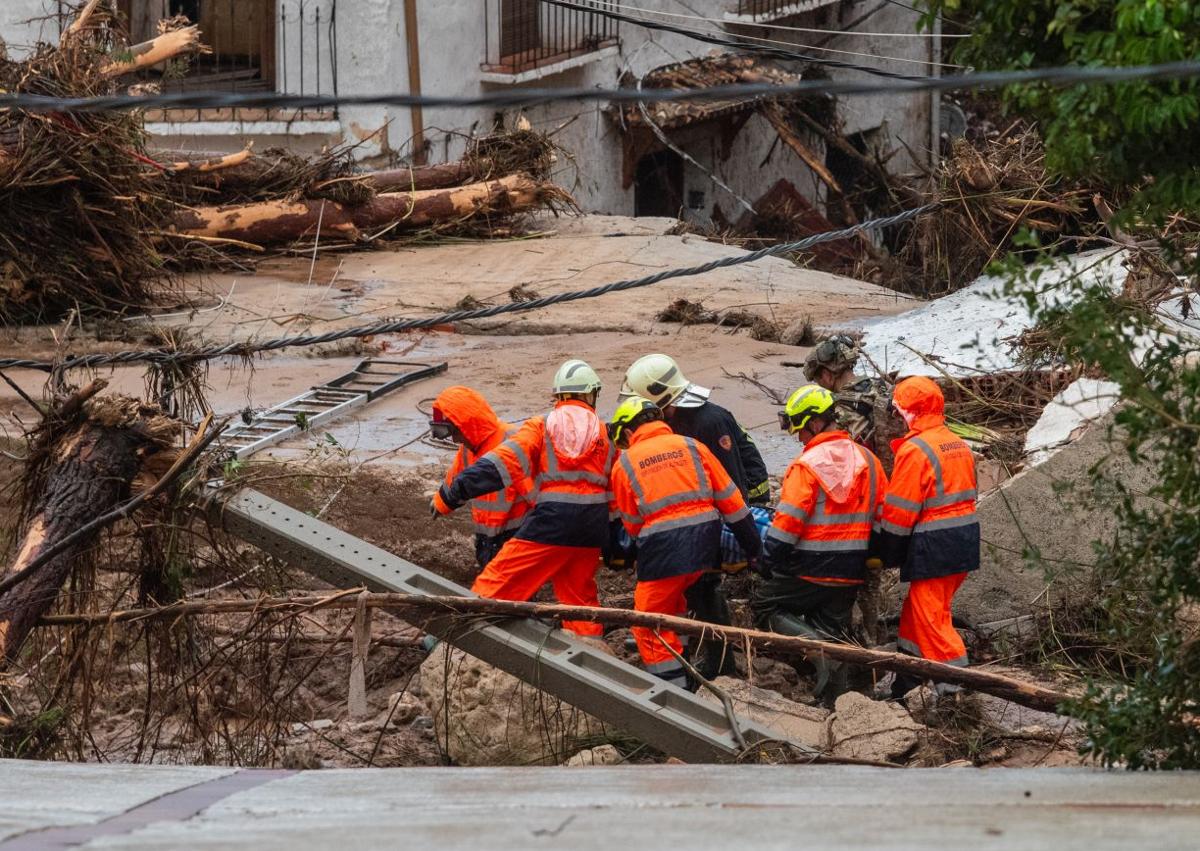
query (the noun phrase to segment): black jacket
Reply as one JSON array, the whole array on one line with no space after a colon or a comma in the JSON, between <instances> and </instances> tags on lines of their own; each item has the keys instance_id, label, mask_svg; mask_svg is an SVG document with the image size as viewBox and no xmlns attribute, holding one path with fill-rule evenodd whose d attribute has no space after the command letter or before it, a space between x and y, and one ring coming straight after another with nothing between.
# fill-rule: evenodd
<instances>
[{"instance_id":1,"label":"black jacket","mask_svg":"<svg viewBox=\"0 0 1200 851\"><path fill-rule=\"evenodd\" d=\"M766 465L753 440L728 410L710 401L697 408L676 408L669 421L670 428L677 434L693 438L706 446L722 464L749 504L761 505L770 502L770 487Z\"/></svg>"}]
</instances>

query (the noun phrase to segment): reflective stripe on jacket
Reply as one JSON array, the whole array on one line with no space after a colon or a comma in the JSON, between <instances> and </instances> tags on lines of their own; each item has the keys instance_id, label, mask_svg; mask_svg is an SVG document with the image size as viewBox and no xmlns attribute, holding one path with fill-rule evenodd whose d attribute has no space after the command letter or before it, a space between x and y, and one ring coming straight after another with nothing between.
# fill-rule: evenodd
<instances>
[{"instance_id":1,"label":"reflective stripe on jacket","mask_svg":"<svg viewBox=\"0 0 1200 851\"><path fill-rule=\"evenodd\" d=\"M459 482L472 477L472 471L485 466L494 471L493 489L506 488L523 480L532 482L531 498L534 505L514 537L532 542L564 546L603 547L608 541L611 495L608 481L616 453L603 425L590 407L576 400L565 400L557 403L551 414L526 421L517 431L460 476ZM467 485L457 494L469 498L474 487Z\"/></svg>"},{"instance_id":2,"label":"reflective stripe on jacket","mask_svg":"<svg viewBox=\"0 0 1200 851\"><path fill-rule=\"evenodd\" d=\"M887 482L880 460L866 448L851 440L847 432L839 430L820 434L808 443L786 472L780 502L766 537L763 562L775 573L819 581L860 582L865 579L866 561L873 526L879 515Z\"/></svg>"},{"instance_id":3,"label":"reflective stripe on jacket","mask_svg":"<svg viewBox=\"0 0 1200 851\"><path fill-rule=\"evenodd\" d=\"M637 566L639 582L662 579L720 566L720 535L724 522L737 529L748 521L752 538L758 540L743 497L724 468L702 443L674 434L665 422L653 422L642 425L631 435L629 448L621 453L612 475L613 496L624 525L637 544Z\"/></svg>"},{"instance_id":4,"label":"reflective stripe on jacket","mask_svg":"<svg viewBox=\"0 0 1200 851\"><path fill-rule=\"evenodd\" d=\"M462 386L453 386L441 392L434 402L434 407L461 432L468 444L460 447L444 479L444 487L448 488L460 474L482 456L491 451L516 432L516 427L500 420L486 401L476 390ZM486 539L495 538L518 528L532 505L530 494L532 483L521 479L502 489L475 497L470 502L475 534ZM441 490L437 499L445 503Z\"/></svg>"},{"instance_id":5,"label":"reflective stripe on jacket","mask_svg":"<svg viewBox=\"0 0 1200 851\"><path fill-rule=\"evenodd\" d=\"M901 582L935 578L978 569L980 562L980 530L976 512L977 485L974 458L967 444L947 428L941 415L929 414L915 419L911 431L896 444L895 463L872 548L888 567L901 566Z\"/></svg>"}]
</instances>

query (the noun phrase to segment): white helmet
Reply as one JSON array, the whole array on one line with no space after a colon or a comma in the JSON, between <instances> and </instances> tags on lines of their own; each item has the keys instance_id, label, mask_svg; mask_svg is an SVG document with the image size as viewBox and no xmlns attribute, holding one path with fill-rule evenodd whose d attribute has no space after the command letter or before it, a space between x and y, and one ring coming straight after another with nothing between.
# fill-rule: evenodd
<instances>
[{"instance_id":1,"label":"white helmet","mask_svg":"<svg viewBox=\"0 0 1200 851\"><path fill-rule=\"evenodd\" d=\"M553 383L553 395L574 394L585 395L594 392L598 393L602 386L599 376L585 361L578 359L573 359L565 362L561 365L555 375Z\"/></svg>"},{"instance_id":2,"label":"white helmet","mask_svg":"<svg viewBox=\"0 0 1200 851\"><path fill-rule=\"evenodd\" d=\"M640 358L628 368L620 394L621 398L637 395L652 401L661 408L670 405L683 408L696 408L706 403L711 392L708 388L690 383L670 356L663 354L650 354Z\"/></svg>"}]
</instances>

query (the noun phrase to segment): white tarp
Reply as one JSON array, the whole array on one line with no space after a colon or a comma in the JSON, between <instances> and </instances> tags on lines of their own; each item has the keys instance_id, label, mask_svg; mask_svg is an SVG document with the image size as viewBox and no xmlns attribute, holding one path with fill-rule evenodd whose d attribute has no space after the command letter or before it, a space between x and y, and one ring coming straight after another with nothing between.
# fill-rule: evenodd
<instances>
[{"instance_id":1,"label":"white tarp","mask_svg":"<svg viewBox=\"0 0 1200 851\"><path fill-rule=\"evenodd\" d=\"M896 372L901 376L942 374L921 355L932 357L945 372L956 377L1011 370L1017 367L1014 338L1034 324L1029 311L1020 299L1004 294L1005 279L984 275L964 289L898 315L868 321L862 324L864 353L885 373ZM1065 257L1042 274L1037 284L1043 304L1056 304L1069 290L1067 283L1074 276L1088 276L1117 290L1123 285L1127 270L1123 266L1124 251L1107 249ZM866 374L875 374L870 363L860 361L859 370Z\"/></svg>"}]
</instances>

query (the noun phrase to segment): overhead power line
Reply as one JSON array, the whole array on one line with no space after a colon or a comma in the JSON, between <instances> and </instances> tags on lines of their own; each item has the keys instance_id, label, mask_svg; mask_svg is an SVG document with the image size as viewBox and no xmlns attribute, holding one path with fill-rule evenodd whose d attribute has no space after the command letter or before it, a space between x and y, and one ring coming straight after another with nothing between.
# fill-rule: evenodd
<instances>
[{"instance_id":1,"label":"overhead power line","mask_svg":"<svg viewBox=\"0 0 1200 851\"><path fill-rule=\"evenodd\" d=\"M22 109L33 112L67 112L86 113L148 109L257 108L332 109L336 107L381 106L439 108L487 107L524 107L566 102L651 103L682 101L747 100L764 97L845 96L932 91L992 90L1019 84L1043 83L1055 86L1088 85L1194 79L1200 76L1200 59L1160 64L1118 67L1064 66L1013 71L982 72L910 79L870 80L800 80L790 84L757 83L685 89L663 88L637 90L633 88L610 89L590 88L516 89L467 96L412 95L407 93L326 96L253 93L185 92L150 95L120 95L68 98L29 94L0 94L0 109Z\"/></svg>"},{"instance_id":2,"label":"overhead power line","mask_svg":"<svg viewBox=\"0 0 1200 851\"><path fill-rule=\"evenodd\" d=\"M727 38L740 49L752 51L760 45L774 46L792 52L799 50L813 50L862 58L927 66L931 64L944 68L962 68L965 66L943 62L932 62L927 58L922 59L905 56L896 56L877 52L871 53L822 46L832 39L827 39L821 44L800 43L749 35L742 32L728 32L722 28L718 31L702 31L688 30L690 32ZM675 15L644 10L615 3L609 3L605 0L588 0L606 6L640 14L659 14L699 21L721 28L722 21L692 15ZM816 32L835 35L854 34L853 31L846 32L826 30L816 30ZM586 8L597 12L592 6L578 8ZM812 61L807 58L799 61ZM756 27L760 25L746 25Z\"/></svg>"},{"instance_id":3,"label":"overhead power line","mask_svg":"<svg viewBox=\"0 0 1200 851\"><path fill-rule=\"evenodd\" d=\"M696 266L664 270L641 278L610 283L579 291L571 291L526 301L470 310L461 310L428 317L395 320L333 331L318 335L300 335L263 341L232 343L189 350L154 349L113 353L97 353L69 357L59 363L17 358L0 358L0 369L30 369L52 372L75 368L90 368L138 363L195 363L229 356L244 357L264 352L336 342L342 340L412 330L512 313L526 312L566 302L594 298L613 292L630 290L648 286L672 279L698 275L719 269L751 263L762 258L806 250L820 244L849 238L864 232L883 229L912 220L935 208L938 204L929 204L890 216L867 221L843 229L815 234L799 241L771 246L741 255L721 258Z\"/></svg>"},{"instance_id":4,"label":"overhead power line","mask_svg":"<svg viewBox=\"0 0 1200 851\"><path fill-rule=\"evenodd\" d=\"M617 8L624 11L657 16L699 21L722 26L731 24L761 29L792 32L798 32L838 37L847 36L851 37L902 38L930 38L934 37L967 38L969 34L938 35L930 32L918 32L868 31L807 27L784 25L767 22L733 21L723 19L648 9L607 0L590 0L601 6Z\"/></svg>"},{"instance_id":5,"label":"overhead power line","mask_svg":"<svg viewBox=\"0 0 1200 851\"><path fill-rule=\"evenodd\" d=\"M823 66L857 71L881 77L908 80L915 80L921 78L833 59L813 56L797 50L738 42L735 37L725 37L712 33L706 33L660 22L654 22L595 7L581 5L563 0L543 0L543 2L565 9L599 15L614 20L654 30L672 33L707 43L790 61L800 61Z\"/></svg>"}]
</instances>

